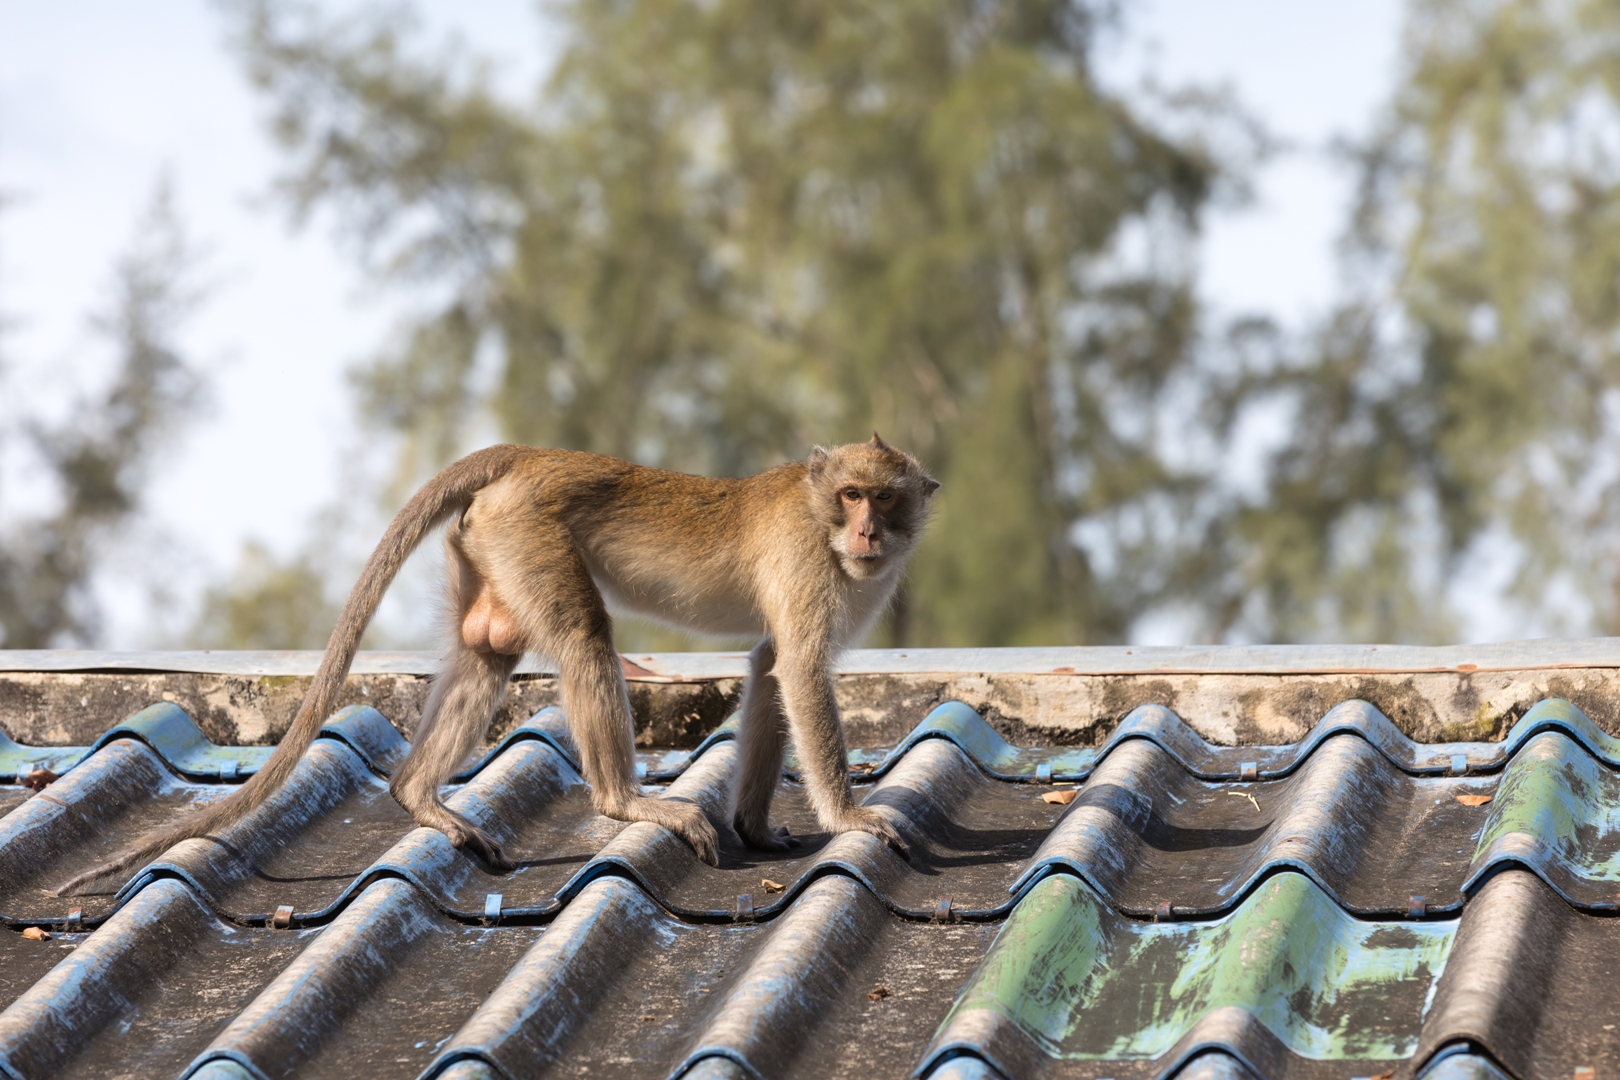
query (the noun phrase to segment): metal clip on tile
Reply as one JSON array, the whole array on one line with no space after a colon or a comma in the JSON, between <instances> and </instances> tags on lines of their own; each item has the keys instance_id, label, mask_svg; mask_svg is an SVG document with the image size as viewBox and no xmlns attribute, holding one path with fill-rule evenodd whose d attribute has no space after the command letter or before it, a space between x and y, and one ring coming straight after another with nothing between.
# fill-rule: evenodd
<instances>
[{"instance_id":1,"label":"metal clip on tile","mask_svg":"<svg viewBox=\"0 0 1620 1080\"><path fill-rule=\"evenodd\" d=\"M1452 754L1449 760L1449 774L1455 776L1461 776L1466 774L1468 766L1467 759L1464 754Z\"/></svg>"},{"instance_id":2,"label":"metal clip on tile","mask_svg":"<svg viewBox=\"0 0 1620 1080\"><path fill-rule=\"evenodd\" d=\"M222 781L235 781L238 777L238 763L235 759L220 763L219 770L219 779Z\"/></svg>"},{"instance_id":3,"label":"metal clip on tile","mask_svg":"<svg viewBox=\"0 0 1620 1080\"><path fill-rule=\"evenodd\" d=\"M1154 921L1159 922L1167 922L1171 920L1173 913L1173 905L1168 899L1159 903L1155 911Z\"/></svg>"},{"instance_id":4,"label":"metal clip on tile","mask_svg":"<svg viewBox=\"0 0 1620 1080\"><path fill-rule=\"evenodd\" d=\"M1044 784L1052 782L1052 774L1053 772L1051 763L1042 763L1037 765L1036 770L1036 781Z\"/></svg>"},{"instance_id":5,"label":"metal clip on tile","mask_svg":"<svg viewBox=\"0 0 1620 1080\"><path fill-rule=\"evenodd\" d=\"M1408 912L1408 918L1421 918L1425 916L1426 912L1426 900L1424 896L1420 895L1414 895L1410 897Z\"/></svg>"},{"instance_id":6,"label":"metal clip on tile","mask_svg":"<svg viewBox=\"0 0 1620 1080\"><path fill-rule=\"evenodd\" d=\"M952 900L951 896L945 896L937 903L933 916L933 921L941 923L947 923L953 920Z\"/></svg>"},{"instance_id":7,"label":"metal clip on tile","mask_svg":"<svg viewBox=\"0 0 1620 1080\"><path fill-rule=\"evenodd\" d=\"M490 893L486 895L482 921L485 926L492 926L498 923L501 915L503 902L503 893Z\"/></svg>"},{"instance_id":8,"label":"metal clip on tile","mask_svg":"<svg viewBox=\"0 0 1620 1080\"><path fill-rule=\"evenodd\" d=\"M752 894L739 894L736 899L735 918L738 922L750 921L754 918L753 899Z\"/></svg>"},{"instance_id":9,"label":"metal clip on tile","mask_svg":"<svg viewBox=\"0 0 1620 1080\"><path fill-rule=\"evenodd\" d=\"M1249 782L1258 781L1259 777L1258 768L1258 763L1253 761L1239 763L1240 780Z\"/></svg>"},{"instance_id":10,"label":"metal clip on tile","mask_svg":"<svg viewBox=\"0 0 1620 1080\"><path fill-rule=\"evenodd\" d=\"M291 905L283 905L276 908L270 920L270 927L277 929L289 929L294 909Z\"/></svg>"},{"instance_id":11,"label":"metal clip on tile","mask_svg":"<svg viewBox=\"0 0 1620 1080\"><path fill-rule=\"evenodd\" d=\"M80 932L83 928L83 907L76 905L69 908L65 921L65 931L70 932Z\"/></svg>"}]
</instances>

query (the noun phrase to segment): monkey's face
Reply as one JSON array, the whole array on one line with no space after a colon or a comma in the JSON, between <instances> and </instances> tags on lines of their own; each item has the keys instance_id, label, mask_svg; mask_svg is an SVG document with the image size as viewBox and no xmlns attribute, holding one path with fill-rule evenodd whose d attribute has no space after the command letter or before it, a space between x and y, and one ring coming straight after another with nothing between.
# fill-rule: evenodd
<instances>
[{"instance_id":1,"label":"monkey's face","mask_svg":"<svg viewBox=\"0 0 1620 1080\"><path fill-rule=\"evenodd\" d=\"M808 465L816 515L827 526L830 545L847 575L858 580L873 579L901 565L911 550L927 516L929 498L939 486L910 455L884 444L875 436L871 443L842 445L829 451L817 448Z\"/></svg>"}]
</instances>

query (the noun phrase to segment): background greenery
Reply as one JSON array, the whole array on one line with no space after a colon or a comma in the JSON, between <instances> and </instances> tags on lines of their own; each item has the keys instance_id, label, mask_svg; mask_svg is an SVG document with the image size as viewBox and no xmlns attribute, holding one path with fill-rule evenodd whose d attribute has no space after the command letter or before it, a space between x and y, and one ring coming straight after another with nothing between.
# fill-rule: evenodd
<instances>
[{"instance_id":1,"label":"background greenery","mask_svg":"<svg viewBox=\"0 0 1620 1080\"><path fill-rule=\"evenodd\" d=\"M583 448L701 473L742 474L874 430L919 454L944 483L937 520L877 644L1040 644L1120 642L1146 613L1165 613L1193 640L1446 640L1466 636L1456 597L1491 571L1521 608L1572 632L1614 632L1620 613L1615 547L1620 471L1617 302L1620 298L1620 8L1554 0L1411 0L1399 87L1370 138L1344 150L1361 183L1345 224L1346 295L1317 326L1287 332L1263 313L1220 325L1201 309L1194 270L1201 222L1213 207L1245 198L1247 176L1270 149L1262 125L1216 94L1107 91L1095 76L1100 28L1131 11L1100 2L589 0L547 8L566 43L543 88L520 106L495 95L475 55L408 48L410 20L397 10L341 20L291 3L237 2L225 8L243 64L268 105L287 166L275 189L296 217L329 211L377 279L438 297L402 340L353 373L360 420L397 451L383 506L492 431L501 439ZM86 577L120 517L138 505L140 462L195 394L165 337L184 304L185 264L175 248L124 268L126 318L109 324L129 361L103 406L126 420L73 431L19 431L59 464L64 510L0 537L0 643L17 648L95 638ZM318 549L284 564L256 548L209 594L185 644L231 647L320 646L347 572ZM638 647L690 645L668 632L626 625L620 638Z\"/></svg>"}]
</instances>

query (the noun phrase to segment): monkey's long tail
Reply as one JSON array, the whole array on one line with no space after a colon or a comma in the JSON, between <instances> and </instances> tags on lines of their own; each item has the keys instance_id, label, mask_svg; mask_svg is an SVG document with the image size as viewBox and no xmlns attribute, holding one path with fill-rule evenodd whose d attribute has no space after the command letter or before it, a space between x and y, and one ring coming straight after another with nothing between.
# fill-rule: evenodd
<instances>
[{"instance_id":1,"label":"monkey's long tail","mask_svg":"<svg viewBox=\"0 0 1620 1080\"><path fill-rule=\"evenodd\" d=\"M500 444L478 451L445 468L420 489L394 519L349 595L309 689L289 729L265 765L232 794L195 811L176 824L153 831L109 861L71 879L56 890L56 895L69 895L87 883L127 870L185 839L199 837L237 821L264 802L285 783L334 706L363 635L389 585L408 556L437 525L469 504L475 492L507 474L518 460L534 452L532 448Z\"/></svg>"}]
</instances>

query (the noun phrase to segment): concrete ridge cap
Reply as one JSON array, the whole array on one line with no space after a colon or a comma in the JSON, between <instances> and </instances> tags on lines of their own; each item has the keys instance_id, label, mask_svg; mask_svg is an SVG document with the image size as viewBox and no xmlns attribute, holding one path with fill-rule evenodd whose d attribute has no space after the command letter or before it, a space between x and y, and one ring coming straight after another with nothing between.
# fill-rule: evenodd
<instances>
[{"instance_id":1,"label":"concrete ridge cap","mask_svg":"<svg viewBox=\"0 0 1620 1080\"><path fill-rule=\"evenodd\" d=\"M1106 646L938 649L853 649L841 656L837 672L848 675L968 674L1110 676L1193 675L1337 675L1501 672L1545 669L1620 668L1620 638L1534 640L1446 646L1341 645ZM312 676L322 654L317 651L225 651L0 650L0 673L190 673L270 677ZM741 677L747 673L747 652L626 653L625 672L630 681L699 681ZM370 651L357 654L353 675L430 675L438 669L438 654L426 651ZM518 665L518 674L549 674L549 668L529 655Z\"/></svg>"}]
</instances>

